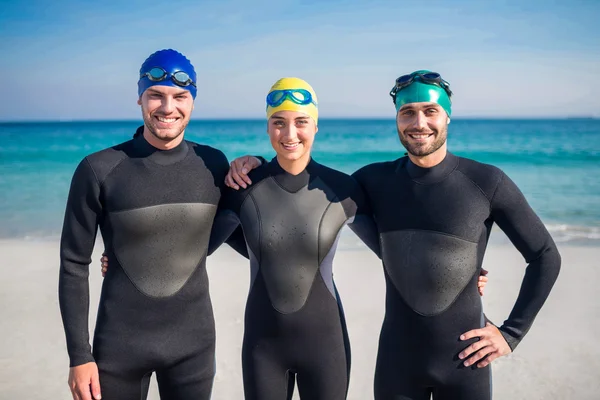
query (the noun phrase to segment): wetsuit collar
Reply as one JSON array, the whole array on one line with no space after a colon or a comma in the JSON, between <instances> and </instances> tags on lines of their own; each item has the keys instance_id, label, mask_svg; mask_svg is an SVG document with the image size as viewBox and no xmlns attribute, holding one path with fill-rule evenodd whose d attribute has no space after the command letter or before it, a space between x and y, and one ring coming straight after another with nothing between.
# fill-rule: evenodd
<instances>
[{"instance_id":1,"label":"wetsuit collar","mask_svg":"<svg viewBox=\"0 0 600 400\"><path fill-rule=\"evenodd\" d=\"M426 184L439 182L444 179L454 171L458 165L459 158L448 151L442 162L435 166L430 168L426 168L420 167L415 164L407 156L405 162L399 164L398 169L405 169L411 179L412 180L418 183Z\"/></svg>"},{"instance_id":2,"label":"wetsuit collar","mask_svg":"<svg viewBox=\"0 0 600 400\"><path fill-rule=\"evenodd\" d=\"M143 132L144 126L140 126L136 131L134 136L133 143L137 158L138 157L145 158L159 165L168 165L173 164L182 160L187 156L189 148L187 143L184 139L179 145L172 149L166 150L160 150L151 145L143 136Z\"/></svg>"},{"instance_id":3,"label":"wetsuit collar","mask_svg":"<svg viewBox=\"0 0 600 400\"><path fill-rule=\"evenodd\" d=\"M315 175L315 171L318 165L311 156L311 158L306 168L298 175L293 175L284 170L279 164L275 156L270 162L268 166L270 175L286 190L290 192L296 192L309 183Z\"/></svg>"}]
</instances>

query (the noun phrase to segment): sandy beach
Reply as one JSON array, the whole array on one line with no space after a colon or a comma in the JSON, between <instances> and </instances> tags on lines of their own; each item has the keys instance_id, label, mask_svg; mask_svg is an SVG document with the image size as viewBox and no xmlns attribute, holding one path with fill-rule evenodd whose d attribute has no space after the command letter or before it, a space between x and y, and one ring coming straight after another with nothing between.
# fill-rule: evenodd
<instances>
[{"instance_id":1,"label":"sandy beach","mask_svg":"<svg viewBox=\"0 0 600 400\"><path fill-rule=\"evenodd\" d=\"M600 248L560 246L563 267L555 288L528 335L513 354L493 363L494 399L565 399L590 400L600 398L600 342L594 334L600 330L600 303L596 297L600 280ZM0 253L3 259L0 319L0 399L71 399L67 386L68 362L57 296L58 268L58 242L44 241L0 240ZM372 386L378 337L384 311L384 281L380 261L362 246L356 249L341 248L335 259L335 279L345 308L352 350L352 373L348 399L373 399ZM243 315L249 280L249 269L245 260L225 246L207 261L217 329L217 371L213 395L214 400L243 399L240 355L243 330ZM485 313L498 325L507 317L517 295L524 270L524 263L519 253L509 245L495 244L489 246L484 265L490 272L490 280L484 299ZM101 247L96 246L90 276L91 300L90 326L93 327L102 278L97 261L100 257ZM159 399L153 378L149 399Z\"/></svg>"}]
</instances>

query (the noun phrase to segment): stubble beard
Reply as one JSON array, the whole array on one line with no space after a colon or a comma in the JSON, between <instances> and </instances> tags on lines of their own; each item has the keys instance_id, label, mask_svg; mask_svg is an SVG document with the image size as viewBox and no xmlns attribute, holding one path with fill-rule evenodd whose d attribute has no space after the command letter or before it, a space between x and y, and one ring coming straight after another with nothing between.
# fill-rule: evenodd
<instances>
[{"instance_id":1,"label":"stubble beard","mask_svg":"<svg viewBox=\"0 0 600 400\"><path fill-rule=\"evenodd\" d=\"M423 145L419 144L411 143L408 138L408 133L419 133L419 131L412 130L408 132L406 131L402 132L398 129L399 138L402 144L405 148L409 154L419 157L424 157L429 155L437 151L443 146L447 139L447 127L444 127L440 132L433 130L434 139L433 143Z\"/></svg>"}]
</instances>

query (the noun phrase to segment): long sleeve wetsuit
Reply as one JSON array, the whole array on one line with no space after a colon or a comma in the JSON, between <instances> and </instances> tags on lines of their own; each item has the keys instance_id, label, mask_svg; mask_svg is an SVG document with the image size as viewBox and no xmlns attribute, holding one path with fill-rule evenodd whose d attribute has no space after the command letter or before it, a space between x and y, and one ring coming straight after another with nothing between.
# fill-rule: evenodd
<instances>
[{"instance_id":1,"label":"long sleeve wetsuit","mask_svg":"<svg viewBox=\"0 0 600 400\"><path fill-rule=\"evenodd\" d=\"M432 395L435 400L483 400L491 398L491 368L464 368L458 354L476 340L459 341L460 334L484 326L481 300L476 285L492 225L496 223L507 235L529 264L514 308L500 329L511 348L515 347L527 332L555 282L560 268L560 256L550 235L514 183L500 169L448 153L443 162L432 168L419 168L406 157L394 161L372 164L361 169L353 175L363 188L379 230L386 283L386 313L380 337L375 380L375 399L380 400L426 400Z\"/></svg>"},{"instance_id":2,"label":"long sleeve wetsuit","mask_svg":"<svg viewBox=\"0 0 600 400\"><path fill-rule=\"evenodd\" d=\"M66 210L60 251L61 259L59 297L71 367L93 361L98 363L103 399L145 399L151 373L156 371L161 399L206 399L210 397L215 369L215 332L205 262L211 230L229 165L223 153L213 148L185 141L172 150L160 151L152 146L139 134L133 140L87 156L78 166L73 177ZM99 226L111 266L103 282L92 351L90 347L88 327L89 297L88 277L90 259Z\"/></svg>"},{"instance_id":3,"label":"long sleeve wetsuit","mask_svg":"<svg viewBox=\"0 0 600 400\"><path fill-rule=\"evenodd\" d=\"M360 186L350 176L323 166L312 160L303 172L294 176L284 171L275 160L251 172L250 176L254 184L246 189L228 191L223 212L218 218L231 221L230 232L240 221L246 239L251 265L251 284L246 307L242 360L245 396L246 400L286 400L293 392L293 377L297 379L300 395L303 399L318 400L334 400L346 398L349 377L350 355L343 311L333 279L332 263L340 233L346 222L378 254L377 230L369 210L365 208L364 198Z\"/></svg>"}]
</instances>

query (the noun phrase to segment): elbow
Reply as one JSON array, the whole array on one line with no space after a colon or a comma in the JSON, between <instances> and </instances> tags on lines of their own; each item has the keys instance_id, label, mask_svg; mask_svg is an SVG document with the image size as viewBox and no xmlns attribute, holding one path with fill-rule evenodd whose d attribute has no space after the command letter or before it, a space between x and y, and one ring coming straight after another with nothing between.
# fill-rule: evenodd
<instances>
[{"instance_id":1,"label":"elbow","mask_svg":"<svg viewBox=\"0 0 600 400\"><path fill-rule=\"evenodd\" d=\"M554 267L553 269L555 273L555 279L557 278L560 272L561 267L562 263L562 258L556 246L554 246L553 256L552 261L552 263Z\"/></svg>"},{"instance_id":2,"label":"elbow","mask_svg":"<svg viewBox=\"0 0 600 400\"><path fill-rule=\"evenodd\" d=\"M553 282L557 279L560 272L562 262L562 258L558 249L553 240L546 248L542 254L539 258L541 264L545 266L544 271L546 274L548 279L552 280Z\"/></svg>"},{"instance_id":3,"label":"elbow","mask_svg":"<svg viewBox=\"0 0 600 400\"><path fill-rule=\"evenodd\" d=\"M543 275L547 279L553 282L556 280L560 272L562 260L558 249L553 240L549 240L544 247L533 256L526 259L527 264L537 270L539 274Z\"/></svg>"},{"instance_id":4,"label":"elbow","mask_svg":"<svg viewBox=\"0 0 600 400\"><path fill-rule=\"evenodd\" d=\"M553 240L551 239L546 252L546 256L548 259L548 263L553 266L553 270L555 271L556 275L558 275L560 271L562 260L562 258L558 249L558 248Z\"/></svg>"}]
</instances>

